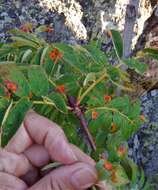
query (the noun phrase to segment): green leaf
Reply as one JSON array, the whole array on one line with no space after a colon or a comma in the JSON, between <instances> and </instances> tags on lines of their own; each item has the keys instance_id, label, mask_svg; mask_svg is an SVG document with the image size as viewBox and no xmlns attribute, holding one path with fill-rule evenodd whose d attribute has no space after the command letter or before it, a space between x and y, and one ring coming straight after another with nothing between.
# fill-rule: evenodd
<instances>
[{"instance_id":1,"label":"green leaf","mask_svg":"<svg viewBox=\"0 0 158 190\"><path fill-rule=\"evenodd\" d=\"M97 111L98 115L97 119L93 120L89 114L93 113L90 110L90 112L86 114L87 120L91 119L89 123L89 129L92 135L96 138L97 143L97 147L98 146L102 144L104 144L105 139L108 133L109 126L106 125L108 124L110 120L109 116L111 115L105 115L105 112L101 111L98 111L96 108L95 111Z\"/></svg>"},{"instance_id":2,"label":"green leaf","mask_svg":"<svg viewBox=\"0 0 158 190\"><path fill-rule=\"evenodd\" d=\"M109 78L113 81L118 81L120 78L120 74L117 68L114 67L110 65L107 67L107 72L109 76Z\"/></svg>"},{"instance_id":3,"label":"green leaf","mask_svg":"<svg viewBox=\"0 0 158 190\"><path fill-rule=\"evenodd\" d=\"M96 169L98 170L102 169L104 164L105 160L102 159L98 161L96 165Z\"/></svg>"},{"instance_id":4,"label":"green leaf","mask_svg":"<svg viewBox=\"0 0 158 190\"><path fill-rule=\"evenodd\" d=\"M112 134L108 134L107 144L107 148L109 151L110 153L111 149L113 151L112 149L114 149L118 147L118 146L122 144L123 141L124 143L122 136L121 131L119 131L117 132ZM111 162L113 160L112 158ZM116 151L115 152L116 154Z\"/></svg>"},{"instance_id":5,"label":"green leaf","mask_svg":"<svg viewBox=\"0 0 158 190\"><path fill-rule=\"evenodd\" d=\"M16 37L20 37L20 39L23 39L28 41L28 43L29 41L31 45L33 43L39 46L42 46L46 44L47 43L43 40L45 39L39 38L34 34L32 33L27 33L22 31L18 29L13 29L9 31L12 35L12 36Z\"/></svg>"},{"instance_id":6,"label":"green leaf","mask_svg":"<svg viewBox=\"0 0 158 190\"><path fill-rule=\"evenodd\" d=\"M1 125L6 111L8 106L9 106L9 100L5 99L6 98L1 98L0 101L0 127L1 129Z\"/></svg>"},{"instance_id":7,"label":"green leaf","mask_svg":"<svg viewBox=\"0 0 158 190\"><path fill-rule=\"evenodd\" d=\"M2 79L5 80L9 80L11 82L15 83L17 85L17 89L15 93L16 95L20 97L27 96L29 95L30 90L28 82L24 75L19 69L17 66L10 64L6 64L8 65L1 65L0 68L0 74ZM4 85L3 83L2 85Z\"/></svg>"},{"instance_id":8,"label":"green leaf","mask_svg":"<svg viewBox=\"0 0 158 190\"><path fill-rule=\"evenodd\" d=\"M96 138L96 143L97 147L104 147L106 145L106 141L107 135L103 130L101 130L97 133Z\"/></svg>"},{"instance_id":9,"label":"green leaf","mask_svg":"<svg viewBox=\"0 0 158 190\"><path fill-rule=\"evenodd\" d=\"M35 65L40 65L41 58L42 52L43 54L44 47L39 47L41 48L38 48L36 52L34 57L33 62Z\"/></svg>"},{"instance_id":10,"label":"green leaf","mask_svg":"<svg viewBox=\"0 0 158 190\"><path fill-rule=\"evenodd\" d=\"M66 103L64 98L61 94L54 92L52 92L48 97L52 102L53 104L54 102L54 105L58 110L62 112L67 113L68 110L67 109Z\"/></svg>"},{"instance_id":11,"label":"green leaf","mask_svg":"<svg viewBox=\"0 0 158 190\"><path fill-rule=\"evenodd\" d=\"M98 173L98 177L100 181L103 181L108 179L110 175L110 173L106 170L104 168L104 164L105 160L99 160L99 162L97 162L96 167Z\"/></svg>"},{"instance_id":12,"label":"green leaf","mask_svg":"<svg viewBox=\"0 0 158 190\"><path fill-rule=\"evenodd\" d=\"M0 49L0 58L4 58L5 57L10 53L14 54L15 53L15 49L11 47L7 44L4 44Z\"/></svg>"},{"instance_id":13,"label":"green leaf","mask_svg":"<svg viewBox=\"0 0 158 190\"><path fill-rule=\"evenodd\" d=\"M129 184L129 180L127 175L126 175L125 171L121 165L117 165L115 169L115 173L117 182L116 183L112 183L116 186L120 186Z\"/></svg>"},{"instance_id":14,"label":"green leaf","mask_svg":"<svg viewBox=\"0 0 158 190\"><path fill-rule=\"evenodd\" d=\"M109 178L109 174L107 170L103 169L102 169L98 171L98 177L100 181L103 181L108 179Z\"/></svg>"},{"instance_id":15,"label":"green leaf","mask_svg":"<svg viewBox=\"0 0 158 190\"><path fill-rule=\"evenodd\" d=\"M123 53L123 41L121 35L118 31L114 30L110 30L111 32L113 42L115 49L116 52L120 59L121 57L122 59Z\"/></svg>"},{"instance_id":16,"label":"green leaf","mask_svg":"<svg viewBox=\"0 0 158 190\"><path fill-rule=\"evenodd\" d=\"M80 83L80 78L76 75L75 74L70 72L71 73L66 73L63 75L57 80L56 79L56 84L59 85L63 85L64 83L65 88L67 93L72 95L73 96L77 96L78 92L80 88L80 84L79 81Z\"/></svg>"},{"instance_id":17,"label":"green leaf","mask_svg":"<svg viewBox=\"0 0 158 190\"><path fill-rule=\"evenodd\" d=\"M38 33L36 34L43 32L45 32L48 27L49 26L43 25L40 26L35 29L35 33Z\"/></svg>"},{"instance_id":18,"label":"green leaf","mask_svg":"<svg viewBox=\"0 0 158 190\"><path fill-rule=\"evenodd\" d=\"M123 64L124 62L129 68L133 69L137 72L141 74L142 74L146 71L148 67L147 64L140 62L138 62L140 61L134 58L128 58L130 59L123 60Z\"/></svg>"},{"instance_id":19,"label":"green leaf","mask_svg":"<svg viewBox=\"0 0 158 190\"><path fill-rule=\"evenodd\" d=\"M51 163L42 168L41 171L44 171L50 169L55 169L63 165L64 164L62 164L59 162L54 162L52 163Z\"/></svg>"},{"instance_id":20,"label":"green leaf","mask_svg":"<svg viewBox=\"0 0 158 190\"><path fill-rule=\"evenodd\" d=\"M37 96L46 96L48 94L49 88L49 84L47 76L45 72L42 68L41 66L31 66L30 68L29 66L28 75L29 82L31 89L32 93L36 95Z\"/></svg>"},{"instance_id":21,"label":"green leaf","mask_svg":"<svg viewBox=\"0 0 158 190\"><path fill-rule=\"evenodd\" d=\"M12 107L4 124L2 127L1 146L2 144L3 148L8 143L11 138L16 132L20 126L23 120L26 113L31 107L31 102L27 99L29 98L22 98Z\"/></svg>"},{"instance_id":22,"label":"green leaf","mask_svg":"<svg viewBox=\"0 0 158 190\"><path fill-rule=\"evenodd\" d=\"M139 184L142 189L143 187L144 186L146 181L145 176L143 169L141 169L140 172L140 177Z\"/></svg>"},{"instance_id":23,"label":"green leaf","mask_svg":"<svg viewBox=\"0 0 158 190\"><path fill-rule=\"evenodd\" d=\"M88 73L83 83L83 86L87 86L86 85L90 83L88 82L94 82L96 79L96 74L94 73Z\"/></svg>"},{"instance_id":24,"label":"green leaf","mask_svg":"<svg viewBox=\"0 0 158 190\"><path fill-rule=\"evenodd\" d=\"M47 55L48 49L49 51L49 46L46 46L43 50L42 54L41 55L40 61L40 65L44 64L45 60L45 58Z\"/></svg>"},{"instance_id":25,"label":"green leaf","mask_svg":"<svg viewBox=\"0 0 158 190\"><path fill-rule=\"evenodd\" d=\"M130 106L129 118L131 119L135 119L139 117L141 112L141 102L140 101L136 101L132 106Z\"/></svg>"},{"instance_id":26,"label":"green leaf","mask_svg":"<svg viewBox=\"0 0 158 190\"><path fill-rule=\"evenodd\" d=\"M0 42L0 49L3 45L4 44Z\"/></svg>"},{"instance_id":27,"label":"green leaf","mask_svg":"<svg viewBox=\"0 0 158 190\"><path fill-rule=\"evenodd\" d=\"M14 48L19 48L27 46L34 49L40 48L38 47L40 46L35 43L29 40L22 37L14 36L11 37L12 41L13 39L13 44L12 42L10 46L12 46Z\"/></svg>"},{"instance_id":28,"label":"green leaf","mask_svg":"<svg viewBox=\"0 0 158 190\"><path fill-rule=\"evenodd\" d=\"M54 44L57 49L63 54L63 58L64 62L65 62L64 67L65 70L69 69L69 72L71 68L75 73L81 73L79 74L85 73L86 64L83 65L83 63L79 62L79 57L76 56L76 52L74 50L75 47L71 46L72 45L62 44L61 44L58 43Z\"/></svg>"},{"instance_id":29,"label":"green leaf","mask_svg":"<svg viewBox=\"0 0 158 190\"><path fill-rule=\"evenodd\" d=\"M108 105L111 107L116 109L126 114L130 113L129 112L130 107L131 107L130 103L129 98L128 96L123 96L125 97L117 97L113 99L112 100Z\"/></svg>"},{"instance_id":30,"label":"green leaf","mask_svg":"<svg viewBox=\"0 0 158 190\"><path fill-rule=\"evenodd\" d=\"M146 56L149 56L157 60L158 60L158 50L153 48L147 48L142 51L148 55Z\"/></svg>"},{"instance_id":31,"label":"green leaf","mask_svg":"<svg viewBox=\"0 0 158 190\"><path fill-rule=\"evenodd\" d=\"M122 136L124 140L128 140L133 134L134 131L135 133L134 129L134 126L132 124L128 122L129 121L122 118L122 124L121 128Z\"/></svg>"},{"instance_id":32,"label":"green leaf","mask_svg":"<svg viewBox=\"0 0 158 190\"><path fill-rule=\"evenodd\" d=\"M130 167L132 171L131 172L131 179L130 179L132 184L136 184L138 181L138 177L139 173L137 165L132 161L134 160L128 159L128 161L129 167Z\"/></svg>"},{"instance_id":33,"label":"green leaf","mask_svg":"<svg viewBox=\"0 0 158 190\"><path fill-rule=\"evenodd\" d=\"M66 64L63 65L64 69L67 71L68 67L70 72L70 69L76 73L81 74L79 75L84 75L90 72L94 72L102 70L104 68L104 64L102 63L106 63L106 57L104 53L98 48L94 47L91 45L84 46L76 45L75 46L63 44L55 44L55 48L56 46L63 54L63 60L64 60ZM91 52L92 48L94 50ZM97 54L98 51L99 54ZM96 50L97 52L95 52ZM104 56L104 60L103 58Z\"/></svg>"},{"instance_id":34,"label":"green leaf","mask_svg":"<svg viewBox=\"0 0 158 190\"><path fill-rule=\"evenodd\" d=\"M102 71L101 70L105 64L106 62L107 64L107 59L106 54L102 51L101 50L101 45L98 46L96 42L97 41L92 41L87 45L82 46L88 51L84 53L88 54L87 55L88 58L89 56L89 60L93 63L94 67L93 65L92 70L93 68L95 73L95 67L98 71ZM98 69L97 67L98 65Z\"/></svg>"},{"instance_id":35,"label":"green leaf","mask_svg":"<svg viewBox=\"0 0 158 190\"><path fill-rule=\"evenodd\" d=\"M22 63L29 63L29 62L32 57L32 51L33 50L30 49L26 50L22 57L21 62Z\"/></svg>"}]
</instances>

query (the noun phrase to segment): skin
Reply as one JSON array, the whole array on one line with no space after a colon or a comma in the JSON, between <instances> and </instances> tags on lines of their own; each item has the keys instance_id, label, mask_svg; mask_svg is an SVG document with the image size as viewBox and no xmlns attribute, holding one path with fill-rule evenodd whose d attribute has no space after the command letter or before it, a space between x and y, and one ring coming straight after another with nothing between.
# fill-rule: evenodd
<instances>
[{"instance_id":1,"label":"skin","mask_svg":"<svg viewBox=\"0 0 158 190\"><path fill-rule=\"evenodd\" d=\"M88 156L75 146L70 144L66 138L64 133L60 127L56 124L32 111L29 111L26 116L21 126L17 132L13 137L8 144L4 149L0 149L0 190L79 190L86 189L90 187L94 184L98 183L97 178L97 173L95 167L95 162ZM40 173L40 168L53 161L57 161L62 162L63 166L55 170L44 173ZM104 186L102 189L106 189Z\"/></svg>"}]
</instances>

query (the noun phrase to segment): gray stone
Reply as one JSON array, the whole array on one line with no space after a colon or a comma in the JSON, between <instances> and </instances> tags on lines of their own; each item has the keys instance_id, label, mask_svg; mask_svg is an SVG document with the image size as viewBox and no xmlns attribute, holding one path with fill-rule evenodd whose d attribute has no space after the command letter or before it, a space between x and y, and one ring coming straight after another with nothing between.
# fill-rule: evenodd
<instances>
[{"instance_id":1,"label":"gray stone","mask_svg":"<svg viewBox=\"0 0 158 190\"><path fill-rule=\"evenodd\" d=\"M8 13L7 12L3 12L2 11L1 16L7 17L8 15Z\"/></svg>"},{"instance_id":2,"label":"gray stone","mask_svg":"<svg viewBox=\"0 0 158 190\"><path fill-rule=\"evenodd\" d=\"M145 95L140 98L143 102L144 101L149 100L147 99L149 98Z\"/></svg>"},{"instance_id":3,"label":"gray stone","mask_svg":"<svg viewBox=\"0 0 158 190\"><path fill-rule=\"evenodd\" d=\"M154 98L157 94L158 96L158 90L154 89L156 90L152 90L151 92L151 96L154 96Z\"/></svg>"}]
</instances>

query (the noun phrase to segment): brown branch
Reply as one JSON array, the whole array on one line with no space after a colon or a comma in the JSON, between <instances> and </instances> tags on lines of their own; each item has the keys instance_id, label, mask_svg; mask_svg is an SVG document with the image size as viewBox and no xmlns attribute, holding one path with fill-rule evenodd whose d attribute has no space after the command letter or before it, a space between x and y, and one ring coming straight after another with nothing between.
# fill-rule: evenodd
<instances>
[{"instance_id":1,"label":"brown branch","mask_svg":"<svg viewBox=\"0 0 158 190\"><path fill-rule=\"evenodd\" d=\"M68 98L69 105L72 109L72 110L76 116L79 120L81 124L83 130L86 136L90 146L91 146L92 150L96 151L96 146L92 136L88 128L88 123L85 118L84 115L84 114L79 106L76 101L74 97L71 96L70 98L68 95L67 99Z\"/></svg>"}]
</instances>

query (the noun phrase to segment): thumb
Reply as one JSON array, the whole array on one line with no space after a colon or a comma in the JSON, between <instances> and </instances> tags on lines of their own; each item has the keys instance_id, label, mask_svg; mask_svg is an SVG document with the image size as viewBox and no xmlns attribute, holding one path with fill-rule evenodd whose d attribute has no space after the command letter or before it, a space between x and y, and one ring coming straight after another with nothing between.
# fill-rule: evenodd
<instances>
[{"instance_id":1,"label":"thumb","mask_svg":"<svg viewBox=\"0 0 158 190\"><path fill-rule=\"evenodd\" d=\"M14 189L19 190L26 190L27 188L26 184L21 180L18 178L9 174L0 172L0 189L3 190L14 190L12 189L16 190Z\"/></svg>"},{"instance_id":2,"label":"thumb","mask_svg":"<svg viewBox=\"0 0 158 190\"><path fill-rule=\"evenodd\" d=\"M66 190L72 189L70 190L81 190L86 189L90 187L97 182L97 173L95 168L87 164L83 163L75 163L75 164L67 166L64 166L60 168L53 171L43 178L37 183L33 186L28 189L29 190L44 190L48 189L55 190L61 189Z\"/></svg>"}]
</instances>

